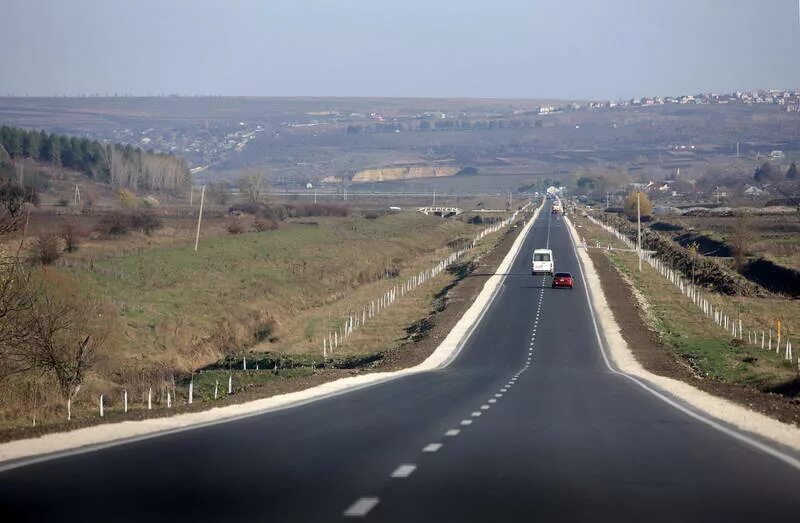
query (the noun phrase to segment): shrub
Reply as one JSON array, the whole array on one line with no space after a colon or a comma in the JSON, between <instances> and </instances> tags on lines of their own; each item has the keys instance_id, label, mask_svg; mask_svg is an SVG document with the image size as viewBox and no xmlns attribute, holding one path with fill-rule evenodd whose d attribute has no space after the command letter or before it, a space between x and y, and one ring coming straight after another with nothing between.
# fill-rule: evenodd
<instances>
[{"instance_id":1,"label":"shrub","mask_svg":"<svg viewBox=\"0 0 800 523\"><path fill-rule=\"evenodd\" d=\"M142 205L147 208L154 208L159 206L160 204L159 200L152 196L146 196L141 199L141 201Z\"/></svg>"},{"instance_id":2,"label":"shrub","mask_svg":"<svg viewBox=\"0 0 800 523\"><path fill-rule=\"evenodd\" d=\"M258 219L254 221L253 226L254 230L260 232L278 229L278 225L276 221L270 218L267 219Z\"/></svg>"},{"instance_id":3,"label":"shrub","mask_svg":"<svg viewBox=\"0 0 800 523\"><path fill-rule=\"evenodd\" d=\"M152 213L144 212L137 212L132 215L130 221L133 228L139 229L149 237L154 230L162 227L163 223L159 217Z\"/></svg>"},{"instance_id":4,"label":"shrub","mask_svg":"<svg viewBox=\"0 0 800 523\"><path fill-rule=\"evenodd\" d=\"M244 224L240 221L242 220L234 219L229 221L227 225L227 231L231 234L240 234L245 232Z\"/></svg>"},{"instance_id":5,"label":"shrub","mask_svg":"<svg viewBox=\"0 0 800 523\"><path fill-rule=\"evenodd\" d=\"M69 200L66 199L66 198L62 198L57 201L57 205L61 207L67 207L69 204Z\"/></svg>"},{"instance_id":6,"label":"shrub","mask_svg":"<svg viewBox=\"0 0 800 523\"><path fill-rule=\"evenodd\" d=\"M64 223L61 229L61 237L64 241L66 252L72 252L78 250L80 238L84 237L87 233L79 225L69 220L68 222Z\"/></svg>"},{"instance_id":7,"label":"shrub","mask_svg":"<svg viewBox=\"0 0 800 523\"><path fill-rule=\"evenodd\" d=\"M374 211L368 211L364 213L364 218L367 219L372 220L377 219L380 215L378 212Z\"/></svg>"},{"instance_id":8,"label":"shrub","mask_svg":"<svg viewBox=\"0 0 800 523\"><path fill-rule=\"evenodd\" d=\"M55 262L61 255L61 248L59 238L55 235L49 234L37 237L33 242L30 251L30 258L32 262L44 265L49 265Z\"/></svg>"},{"instance_id":9,"label":"shrub","mask_svg":"<svg viewBox=\"0 0 800 523\"><path fill-rule=\"evenodd\" d=\"M102 218L96 229L103 234L108 235L124 235L128 233L131 225L130 221L130 217L120 212L114 212Z\"/></svg>"},{"instance_id":10,"label":"shrub","mask_svg":"<svg viewBox=\"0 0 800 523\"><path fill-rule=\"evenodd\" d=\"M116 192L117 197L121 205L125 207L133 207L136 203L136 198L135 194L131 191L124 188L119 188Z\"/></svg>"}]
</instances>

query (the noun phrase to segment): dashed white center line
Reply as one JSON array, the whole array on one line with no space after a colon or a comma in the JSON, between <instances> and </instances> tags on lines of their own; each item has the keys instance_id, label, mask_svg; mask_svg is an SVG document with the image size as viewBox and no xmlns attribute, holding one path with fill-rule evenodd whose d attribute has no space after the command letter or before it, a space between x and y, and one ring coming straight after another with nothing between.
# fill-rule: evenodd
<instances>
[{"instance_id":1,"label":"dashed white center line","mask_svg":"<svg viewBox=\"0 0 800 523\"><path fill-rule=\"evenodd\" d=\"M392 472L390 477L395 478L406 478L412 474L417 467L413 464L403 464L396 469Z\"/></svg>"},{"instance_id":2,"label":"dashed white center line","mask_svg":"<svg viewBox=\"0 0 800 523\"><path fill-rule=\"evenodd\" d=\"M489 405L485 404L480 407L483 410L487 410L491 407Z\"/></svg>"},{"instance_id":3,"label":"dashed white center line","mask_svg":"<svg viewBox=\"0 0 800 523\"><path fill-rule=\"evenodd\" d=\"M500 391L504 393L505 392L507 392L507 389L505 388L501 388Z\"/></svg>"},{"instance_id":4,"label":"dashed white center line","mask_svg":"<svg viewBox=\"0 0 800 523\"><path fill-rule=\"evenodd\" d=\"M379 498L375 497L364 497L360 498L344 511L344 517L365 517L379 502Z\"/></svg>"},{"instance_id":5,"label":"dashed white center line","mask_svg":"<svg viewBox=\"0 0 800 523\"><path fill-rule=\"evenodd\" d=\"M472 420L468 419L465 419L460 422L461 425L465 426L470 425L472 424Z\"/></svg>"},{"instance_id":6,"label":"dashed white center line","mask_svg":"<svg viewBox=\"0 0 800 523\"><path fill-rule=\"evenodd\" d=\"M482 413L478 411L475 411L471 413L471 416L476 417L478 417L482 415Z\"/></svg>"},{"instance_id":7,"label":"dashed white center line","mask_svg":"<svg viewBox=\"0 0 800 523\"><path fill-rule=\"evenodd\" d=\"M490 403L496 403L498 399L492 398L487 401Z\"/></svg>"},{"instance_id":8,"label":"dashed white center line","mask_svg":"<svg viewBox=\"0 0 800 523\"><path fill-rule=\"evenodd\" d=\"M442 443L431 443L426 446L422 449L424 453L425 452L436 452L442 447Z\"/></svg>"},{"instance_id":9,"label":"dashed white center line","mask_svg":"<svg viewBox=\"0 0 800 523\"><path fill-rule=\"evenodd\" d=\"M460 429L449 429L445 434L445 436L452 437L456 436L460 433Z\"/></svg>"},{"instance_id":10,"label":"dashed white center line","mask_svg":"<svg viewBox=\"0 0 800 523\"><path fill-rule=\"evenodd\" d=\"M503 396L503 394L497 393L496 392L495 397L499 397L498 398Z\"/></svg>"}]
</instances>

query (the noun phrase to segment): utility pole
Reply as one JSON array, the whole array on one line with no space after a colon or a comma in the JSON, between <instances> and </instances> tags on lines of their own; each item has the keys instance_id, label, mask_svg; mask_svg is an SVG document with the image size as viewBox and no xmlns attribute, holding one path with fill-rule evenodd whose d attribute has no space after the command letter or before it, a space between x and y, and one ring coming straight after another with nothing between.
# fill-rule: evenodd
<instances>
[{"instance_id":1,"label":"utility pole","mask_svg":"<svg viewBox=\"0 0 800 523\"><path fill-rule=\"evenodd\" d=\"M740 144L738 141L736 144L736 156L737 158L740 157Z\"/></svg>"},{"instance_id":2,"label":"utility pole","mask_svg":"<svg viewBox=\"0 0 800 523\"><path fill-rule=\"evenodd\" d=\"M640 200L641 192L637 192L637 226L638 246L638 250L639 262L638 266L640 273L642 269L641 255L642 256L641 231L641 213Z\"/></svg>"},{"instance_id":3,"label":"utility pole","mask_svg":"<svg viewBox=\"0 0 800 523\"><path fill-rule=\"evenodd\" d=\"M435 207L436 205L436 192L434 189L433 194L433 200L432 207Z\"/></svg>"},{"instance_id":4,"label":"utility pole","mask_svg":"<svg viewBox=\"0 0 800 523\"><path fill-rule=\"evenodd\" d=\"M199 241L199 237L201 224L203 210L204 200L205 185L203 185L201 191L201 199L196 233L196 239L194 248L195 252L198 250Z\"/></svg>"}]
</instances>

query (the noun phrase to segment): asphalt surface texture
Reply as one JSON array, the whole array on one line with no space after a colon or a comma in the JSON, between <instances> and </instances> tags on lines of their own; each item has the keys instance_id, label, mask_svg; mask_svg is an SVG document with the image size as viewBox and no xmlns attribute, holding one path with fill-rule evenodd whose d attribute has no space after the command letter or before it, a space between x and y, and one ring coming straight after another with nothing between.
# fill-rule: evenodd
<instances>
[{"instance_id":1,"label":"asphalt surface texture","mask_svg":"<svg viewBox=\"0 0 800 523\"><path fill-rule=\"evenodd\" d=\"M800 512L800 471L777 458L689 416L607 367L598 343L575 252L563 218L551 216L546 205L532 229L494 301L454 363L441 370L417 374L298 407L41 462L0 473L0 520L5 521L148 521L338 521L357 519L372 521L722 521L795 520ZM549 246L554 252L556 270L574 274L575 289L550 289L550 276L531 276L530 259L533 249Z\"/></svg>"}]
</instances>

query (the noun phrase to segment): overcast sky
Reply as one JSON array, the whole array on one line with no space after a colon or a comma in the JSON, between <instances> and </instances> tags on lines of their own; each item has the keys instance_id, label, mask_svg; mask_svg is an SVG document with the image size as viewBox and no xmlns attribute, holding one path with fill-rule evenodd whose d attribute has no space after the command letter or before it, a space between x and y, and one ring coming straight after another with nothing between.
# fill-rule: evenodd
<instances>
[{"instance_id":1,"label":"overcast sky","mask_svg":"<svg viewBox=\"0 0 800 523\"><path fill-rule=\"evenodd\" d=\"M800 17L797 0L274 0L249 1L161 0L0 0L0 95L74 95L84 93L261 95L266 96L398 96L599 99L651 95L667 95L764 87L800 88Z\"/></svg>"}]
</instances>

